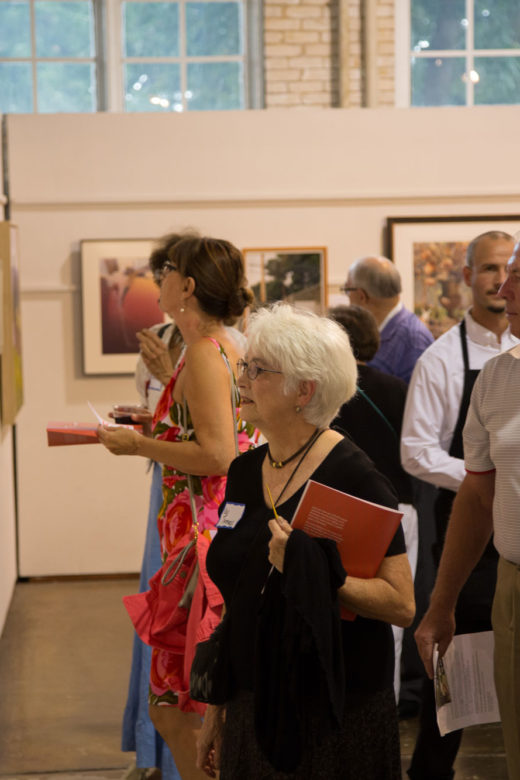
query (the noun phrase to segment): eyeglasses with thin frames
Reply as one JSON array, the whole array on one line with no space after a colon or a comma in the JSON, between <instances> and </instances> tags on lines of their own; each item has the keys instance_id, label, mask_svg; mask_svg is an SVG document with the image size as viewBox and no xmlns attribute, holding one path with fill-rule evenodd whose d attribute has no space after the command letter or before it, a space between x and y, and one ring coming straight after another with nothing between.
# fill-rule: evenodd
<instances>
[{"instance_id":1,"label":"eyeglasses with thin frames","mask_svg":"<svg viewBox=\"0 0 520 780\"><path fill-rule=\"evenodd\" d=\"M241 359L237 360L237 369L239 376L245 373L250 380L254 380L262 373L269 373L282 374L283 372L277 370L269 369L264 368L260 366L253 362L249 363Z\"/></svg>"},{"instance_id":2,"label":"eyeglasses with thin frames","mask_svg":"<svg viewBox=\"0 0 520 780\"><path fill-rule=\"evenodd\" d=\"M154 274L154 279L156 283L160 285L164 279L170 272L178 270L177 266L171 261L167 260Z\"/></svg>"},{"instance_id":3,"label":"eyeglasses with thin frames","mask_svg":"<svg viewBox=\"0 0 520 780\"><path fill-rule=\"evenodd\" d=\"M356 291L360 288L354 287L349 286L346 284L339 287L340 291L347 295L351 292Z\"/></svg>"}]
</instances>

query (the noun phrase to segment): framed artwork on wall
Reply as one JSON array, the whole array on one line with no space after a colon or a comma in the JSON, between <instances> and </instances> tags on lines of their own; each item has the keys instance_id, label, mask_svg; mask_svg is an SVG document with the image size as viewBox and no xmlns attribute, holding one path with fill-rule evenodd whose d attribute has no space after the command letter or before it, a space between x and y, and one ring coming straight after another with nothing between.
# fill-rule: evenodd
<instances>
[{"instance_id":1,"label":"framed artwork on wall","mask_svg":"<svg viewBox=\"0 0 520 780\"><path fill-rule=\"evenodd\" d=\"M401 274L403 291L403 303L423 320L436 338L461 319L471 300L470 289L464 284L462 273L468 244L477 236L488 231L501 231L514 236L520 229L520 215L490 215L486 216L409 217L387 218L387 254L395 263Z\"/></svg>"},{"instance_id":2,"label":"framed artwork on wall","mask_svg":"<svg viewBox=\"0 0 520 780\"><path fill-rule=\"evenodd\" d=\"M136 333L166 319L158 304L159 292L148 265L148 260L154 244L152 239L132 239L128 240L81 240L81 274L83 341L83 365L85 374L134 374L139 348Z\"/></svg>"},{"instance_id":3,"label":"framed artwork on wall","mask_svg":"<svg viewBox=\"0 0 520 780\"><path fill-rule=\"evenodd\" d=\"M299 247L279 248L247 248L243 250L247 280L260 304L283 300L296 306L318 313L323 313L327 305L327 251L325 247Z\"/></svg>"},{"instance_id":4,"label":"framed artwork on wall","mask_svg":"<svg viewBox=\"0 0 520 780\"><path fill-rule=\"evenodd\" d=\"M0 320L0 377L1 399L1 421L3 425L13 425L24 401L22 363L20 284L18 236L17 227L9 222L1 222L0 227L0 289L1 299Z\"/></svg>"}]
</instances>

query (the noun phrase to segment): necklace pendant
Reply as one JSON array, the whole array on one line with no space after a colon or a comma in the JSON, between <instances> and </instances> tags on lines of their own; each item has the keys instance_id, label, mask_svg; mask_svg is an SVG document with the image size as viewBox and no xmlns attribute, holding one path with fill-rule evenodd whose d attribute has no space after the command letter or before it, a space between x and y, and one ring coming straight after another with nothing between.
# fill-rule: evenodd
<instances>
[{"instance_id":1,"label":"necklace pendant","mask_svg":"<svg viewBox=\"0 0 520 780\"><path fill-rule=\"evenodd\" d=\"M282 461L277 461L271 460L271 464L272 468L277 469L283 468L284 464Z\"/></svg>"}]
</instances>

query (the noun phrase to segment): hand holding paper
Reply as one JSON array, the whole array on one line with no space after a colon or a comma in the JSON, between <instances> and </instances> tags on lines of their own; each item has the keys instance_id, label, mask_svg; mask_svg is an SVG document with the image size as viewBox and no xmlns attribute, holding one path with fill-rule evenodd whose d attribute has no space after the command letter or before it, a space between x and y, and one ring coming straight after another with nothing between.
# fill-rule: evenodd
<instances>
[{"instance_id":1,"label":"hand holding paper","mask_svg":"<svg viewBox=\"0 0 520 780\"><path fill-rule=\"evenodd\" d=\"M434 649L434 661L435 671L434 682L438 725L441 736L451 731L477 724L488 723L499 721L500 717L496 695L493 670L494 639L492 630L478 633L458 635L454 637L443 658L439 658L438 650Z\"/></svg>"},{"instance_id":2,"label":"hand holding paper","mask_svg":"<svg viewBox=\"0 0 520 780\"><path fill-rule=\"evenodd\" d=\"M102 440L99 436L100 427L90 423L62 422L52 422L47 425L47 434L48 446L56 446L98 443ZM105 426L108 426L108 430L113 430L125 428L137 436L136 428L139 429L140 425L125 426L107 422L102 418L91 403L87 402L90 409L100 425L106 430Z\"/></svg>"},{"instance_id":3,"label":"hand holding paper","mask_svg":"<svg viewBox=\"0 0 520 780\"><path fill-rule=\"evenodd\" d=\"M133 455L138 453L141 434L132 429L127 426L112 426L108 423L104 422L98 426L97 431L98 439L112 454L119 455Z\"/></svg>"}]
</instances>

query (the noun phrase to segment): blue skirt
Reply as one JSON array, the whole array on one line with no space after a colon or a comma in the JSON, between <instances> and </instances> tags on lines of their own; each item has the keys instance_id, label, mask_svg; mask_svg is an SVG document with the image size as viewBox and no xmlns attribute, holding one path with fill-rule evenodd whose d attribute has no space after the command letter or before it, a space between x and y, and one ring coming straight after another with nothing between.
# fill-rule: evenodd
<instances>
[{"instance_id":1,"label":"blue skirt","mask_svg":"<svg viewBox=\"0 0 520 780\"><path fill-rule=\"evenodd\" d=\"M148 713L148 698L152 648L143 643L136 634L134 639L128 696L123 718L122 733L122 751L136 751L136 767L141 768L161 768L162 780L181 780L170 752L166 744L153 726ZM162 501L162 466L154 462L145 545L140 578L140 593L148 589L148 581L161 566L160 542L157 524L157 517Z\"/></svg>"}]
</instances>

